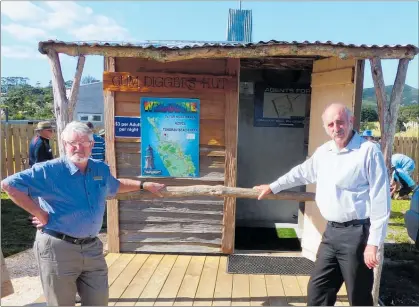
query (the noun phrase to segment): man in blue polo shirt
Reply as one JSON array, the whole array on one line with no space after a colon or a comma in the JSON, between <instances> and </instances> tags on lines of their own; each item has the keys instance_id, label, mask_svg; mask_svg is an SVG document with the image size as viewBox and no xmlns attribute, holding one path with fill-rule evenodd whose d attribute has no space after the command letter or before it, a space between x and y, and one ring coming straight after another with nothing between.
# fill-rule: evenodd
<instances>
[{"instance_id":1,"label":"man in blue polo shirt","mask_svg":"<svg viewBox=\"0 0 419 307\"><path fill-rule=\"evenodd\" d=\"M66 156L36 164L31 168L8 177L1 182L1 187L18 206L35 216L34 221L38 229L34 245L34 250L40 271L41 282L48 305L67 306L75 304L76 291L80 294L82 305L108 306L108 286L107 267L103 254L103 246L97 236L101 228L106 202L106 197L121 193L136 191L144 189L158 195L164 185L156 183L114 178L110 172L109 166L100 161L90 158L93 142L92 132L84 123L72 122L65 127L61 137L65 147Z\"/></svg>"}]
</instances>

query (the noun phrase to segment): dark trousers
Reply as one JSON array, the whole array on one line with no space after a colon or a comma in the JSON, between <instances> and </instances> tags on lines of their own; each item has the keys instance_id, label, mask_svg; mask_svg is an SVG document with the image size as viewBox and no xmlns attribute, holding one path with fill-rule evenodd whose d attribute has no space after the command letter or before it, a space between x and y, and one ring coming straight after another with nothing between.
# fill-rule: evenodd
<instances>
[{"instance_id":1,"label":"dark trousers","mask_svg":"<svg viewBox=\"0 0 419 307\"><path fill-rule=\"evenodd\" d=\"M337 293L345 280L349 302L351 306L373 306L372 292L373 282L373 270L368 268L365 264L363 255L366 245L369 233L369 223L360 225L352 225L348 226L336 225L334 226L329 222L325 231L318 251L314 269L308 284L308 306L332 306L336 303Z\"/></svg>"}]
</instances>

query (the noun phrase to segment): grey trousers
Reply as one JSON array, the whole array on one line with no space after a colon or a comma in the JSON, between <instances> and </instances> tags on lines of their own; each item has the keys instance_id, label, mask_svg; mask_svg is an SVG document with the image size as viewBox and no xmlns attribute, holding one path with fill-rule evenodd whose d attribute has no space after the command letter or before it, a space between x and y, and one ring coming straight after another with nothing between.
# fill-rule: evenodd
<instances>
[{"instance_id":1,"label":"grey trousers","mask_svg":"<svg viewBox=\"0 0 419 307\"><path fill-rule=\"evenodd\" d=\"M107 306L109 297L108 282L108 271L105 259L103 253L103 243L98 239L88 244L77 245L58 239L40 231L37 231L34 247L34 252L39 266L41 281L44 293L48 306L75 306L76 291L80 296L82 305L93 306Z\"/></svg>"}]
</instances>

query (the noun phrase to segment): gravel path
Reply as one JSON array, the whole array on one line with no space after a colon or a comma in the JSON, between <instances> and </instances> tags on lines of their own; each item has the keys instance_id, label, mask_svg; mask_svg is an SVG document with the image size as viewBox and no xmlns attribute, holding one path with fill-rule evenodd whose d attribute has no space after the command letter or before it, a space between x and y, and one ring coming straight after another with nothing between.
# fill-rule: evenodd
<instances>
[{"instance_id":1,"label":"gravel path","mask_svg":"<svg viewBox=\"0 0 419 307\"><path fill-rule=\"evenodd\" d=\"M39 298L43 294L37 265L32 248L6 258L5 259L6 266L9 272L14 289L14 293L1 299L1 306L22 306L31 304ZM105 252L107 248L106 237L106 233L102 233L98 235L104 244ZM37 304L39 307L41 304Z\"/></svg>"}]
</instances>

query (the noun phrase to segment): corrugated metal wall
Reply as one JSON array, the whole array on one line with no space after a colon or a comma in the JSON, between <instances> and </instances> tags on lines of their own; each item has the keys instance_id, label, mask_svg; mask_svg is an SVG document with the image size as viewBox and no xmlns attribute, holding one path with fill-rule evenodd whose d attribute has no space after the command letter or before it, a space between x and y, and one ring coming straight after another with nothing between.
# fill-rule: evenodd
<instances>
[{"instance_id":1,"label":"corrugated metal wall","mask_svg":"<svg viewBox=\"0 0 419 307\"><path fill-rule=\"evenodd\" d=\"M245 10L229 9L228 23L227 36L227 41L252 42L252 10Z\"/></svg>"}]
</instances>

